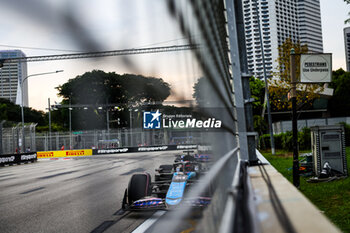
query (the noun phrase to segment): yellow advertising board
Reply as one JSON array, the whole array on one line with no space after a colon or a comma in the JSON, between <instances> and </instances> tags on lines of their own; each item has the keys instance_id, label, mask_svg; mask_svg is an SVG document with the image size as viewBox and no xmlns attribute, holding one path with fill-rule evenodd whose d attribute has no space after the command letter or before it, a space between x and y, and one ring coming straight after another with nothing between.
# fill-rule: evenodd
<instances>
[{"instance_id":1,"label":"yellow advertising board","mask_svg":"<svg viewBox=\"0 0 350 233\"><path fill-rule=\"evenodd\" d=\"M84 149L80 150L72 150L54 151L45 151L37 152L37 158L54 158L65 157L84 156L91 156L92 154L92 149Z\"/></svg>"}]
</instances>

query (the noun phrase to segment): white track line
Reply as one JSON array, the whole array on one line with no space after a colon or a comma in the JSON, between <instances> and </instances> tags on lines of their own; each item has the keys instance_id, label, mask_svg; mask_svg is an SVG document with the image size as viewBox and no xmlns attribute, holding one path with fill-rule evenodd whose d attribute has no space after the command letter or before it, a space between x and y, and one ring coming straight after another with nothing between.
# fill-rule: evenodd
<instances>
[{"instance_id":1,"label":"white track line","mask_svg":"<svg viewBox=\"0 0 350 233\"><path fill-rule=\"evenodd\" d=\"M148 219L135 229L132 233L143 233L147 231L151 226L154 223L163 215L167 212L166 211L160 210L156 212Z\"/></svg>"}]
</instances>

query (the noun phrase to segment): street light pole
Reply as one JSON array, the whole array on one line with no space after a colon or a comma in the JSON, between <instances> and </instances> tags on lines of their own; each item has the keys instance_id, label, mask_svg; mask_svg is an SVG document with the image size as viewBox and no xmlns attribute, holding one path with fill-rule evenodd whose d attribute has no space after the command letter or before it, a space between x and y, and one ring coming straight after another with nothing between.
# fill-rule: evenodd
<instances>
[{"instance_id":1,"label":"street light pole","mask_svg":"<svg viewBox=\"0 0 350 233\"><path fill-rule=\"evenodd\" d=\"M298 140L297 121L296 100L296 86L297 82L296 77L296 65L295 52L294 48L292 48L290 54L290 63L291 85L291 89L292 111L292 123L293 145L293 183L295 187L299 188L300 184L299 168L298 149Z\"/></svg>"},{"instance_id":2,"label":"street light pole","mask_svg":"<svg viewBox=\"0 0 350 233\"><path fill-rule=\"evenodd\" d=\"M63 70L57 70L57 71L33 74L27 76L22 80L21 81L21 86L20 84L21 90L21 109L22 127L22 152L26 151L25 150L25 142L24 125L24 118L23 97L23 89L24 81L25 81L30 77L44 75L48 74L52 74L56 73L63 72Z\"/></svg>"},{"instance_id":3,"label":"street light pole","mask_svg":"<svg viewBox=\"0 0 350 233\"><path fill-rule=\"evenodd\" d=\"M72 149L72 133L71 118L71 113L72 109L71 104L71 98L69 98L69 125L70 139L70 148L68 149Z\"/></svg>"},{"instance_id":4,"label":"street light pole","mask_svg":"<svg viewBox=\"0 0 350 233\"><path fill-rule=\"evenodd\" d=\"M48 104L49 118L49 148L47 149L51 150L51 143L52 145L51 140L52 140L51 137L51 111L50 98L48 98Z\"/></svg>"},{"instance_id":5,"label":"street light pole","mask_svg":"<svg viewBox=\"0 0 350 233\"><path fill-rule=\"evenodd\" d=\"M130 128L130 146L133 146L133 142L132 127L132 109L129 109L130 115L130 120L129 124Z\"/></svg>"},{"instance_id":6,"label":"street light pole","mask_svg":"<svg viewBox=\"0 0 350 233\"><path fill-rule=\"evenodd\" d=\"M109 114L109 110L107 106L106 111L106 119L107 127L107 131L109 134L110 127L109 123L110 125Z\"/></svg>"},{"instance_id":7,"label":"street light pole","mask_svg":"<svg viewBox=\"0 0 350 233\"><path fill-rule=\"evenodd\" d=\"M21 144L22 148L22 152L24 152L25 148L25 140L24 125L24 115L23 100L23 84L24 80L23 79L21 86L21 114L22 118L21 116L22 120L21 118L22 122L22 140ZM27 78L29 77L28 75Z\"/></svg>"},{"instance_id":8,"label":"street light pole","mask_svg":"<svg viewBox=\"0 0 350 233\"><path fill-rule=\"evenodd\" d=\"M273 131L272 125L271 108L269 98L269 91L268 87L267 74L266 67L264 50L262 34L261 30L259 12L258 6L258 2L259 1L255 0L256 14L257 18L257 22L259 34L260 45L262 58L263 68L264 79L265 87L265 96L267 112L268 121L270 138L271 151L274 156L275 154L275 145Z\"/></svg>"}]
</instances>

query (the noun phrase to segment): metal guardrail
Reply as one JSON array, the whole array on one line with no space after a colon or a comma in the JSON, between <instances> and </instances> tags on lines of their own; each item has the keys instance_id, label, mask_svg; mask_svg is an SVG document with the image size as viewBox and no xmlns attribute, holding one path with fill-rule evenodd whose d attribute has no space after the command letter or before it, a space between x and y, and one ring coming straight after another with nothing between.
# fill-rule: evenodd
<instances>
[{"instance_id":1,"label":"metal guardrail","mask_svg":"<svg viewBox=\"0 0 350 233\"><path fill-rule=\"evenodd\" d=\"M260 232L258 225L258 221L256 217L256 209L254 203L253 196L253 191L248 173L248 162L240 160L237 165L236 170L233 181L231 187L228 191L229 194L227 198L226 206L224 212L223 218L220 226L219 233L236 232L256 232Z\"/></svg>"}]
</instances>

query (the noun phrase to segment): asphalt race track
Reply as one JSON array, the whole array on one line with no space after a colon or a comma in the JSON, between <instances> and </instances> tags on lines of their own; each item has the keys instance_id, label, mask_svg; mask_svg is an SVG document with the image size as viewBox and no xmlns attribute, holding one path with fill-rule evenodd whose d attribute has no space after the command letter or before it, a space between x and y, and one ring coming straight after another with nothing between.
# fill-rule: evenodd
<instances>
[{"instance_id":1,"label":"asphalt race track","mask_svg":"<svg viewBox=\"0 0 350 233\"><path fill-rule=\"evenodd\" d=\"M53 160L40 160L36 163L5 167L0 168L0 232L21 232L25 233L36 232L92 232L96 233L103 232L131 232L151 216L154 212L130 212L122 213L120 209L124 191L132 174L148 171L154 178L154 169L158 168L160 164L172 164L175 155L181 151L166 151L164 152L155 152L101 155L77 158Z\"/></svg>"}]
</instances>

